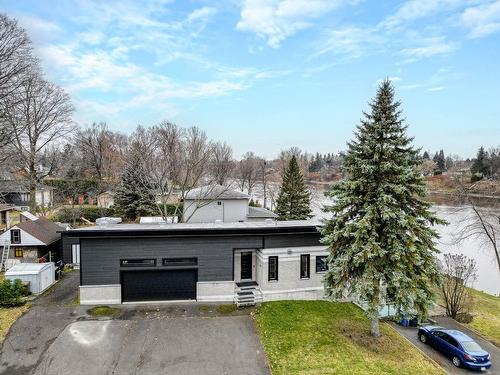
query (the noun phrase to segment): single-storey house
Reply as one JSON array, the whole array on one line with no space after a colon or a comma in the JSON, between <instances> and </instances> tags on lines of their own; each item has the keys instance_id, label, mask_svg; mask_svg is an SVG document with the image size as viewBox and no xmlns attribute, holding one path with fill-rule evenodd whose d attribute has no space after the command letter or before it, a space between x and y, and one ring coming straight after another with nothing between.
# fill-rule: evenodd
<instances>
[{"instance_id":1,"label":"single-storey house","mask_svg":"<svg viewBox=\"0 0 500 375\"><path fill-rule=\"evenodd\" d=\"M114 193L111 191L105 191L97 196L97 206L105 208L109 208L114 205Z\"/></svg>"},{"instance_id":2,"label":"single-storey house","mask_svg":"<svg viewBox=\"0 0 500 375\"><path fill-rule=\"evenodd\" d=\"M9 204L14 205L17 210L29 210L31 193L30 194L29 181L23 180L0 180L0 196L3 202ZM38 184L37 183L35 193L35 200L37 205L41 207L48 207L53 204L54 194L54 187Z\"/></svg>"},{"instance_id":3,"label":"single-storey house","mask_svg":"<svg viewBox=\"0 0 500 375\"><path fill-rule=\"evenodd\" d=\"M61 258L60 244L61 236L60 231L66 228L55 223L43 217L40 217L35 220L27 220L20 223L16 224L0 235L0 246L2 250L8 243L10 246L9 259L17 259L21 262L33 263L42 262L59 259Z\"/></svg>"},{"instance_id":4,"label":"single-storey house","mask_svg":"<svg viewBox=\"0 0 500 375\"><path fill-rule=\"evenodd\" d=\"M327 247L321 244L317 221L260 221L164 224L112 224L74 229L62 232L64 263L77 261L80 265L80 303L85 304L115 304L141 301L194 300L208 302L236 302L240 304L283 299L319 299L324 297L323 278L326 268Z\"/></svg>"},{"instance_id":5,"label":"single-storey house","mask_svg":"<svg viewBox=\"0 0 500 375\"><path fill-rule=\"evenodd\" d=\"M221 185L209 185L190 190L185 196L183 202L183 222L190 223L233 222L276 220L277 215L271 211L264 208L254 207L249 206L250 196L246 194Z\"/></svg>"}]
</instances>

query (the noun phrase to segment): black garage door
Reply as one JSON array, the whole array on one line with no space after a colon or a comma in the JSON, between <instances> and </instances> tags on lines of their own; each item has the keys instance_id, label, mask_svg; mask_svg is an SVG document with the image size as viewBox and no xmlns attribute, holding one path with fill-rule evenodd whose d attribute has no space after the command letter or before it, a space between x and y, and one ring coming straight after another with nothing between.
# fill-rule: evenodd
<instances>
[{"instance_id":1,"label":"black garage door","mask_svg":"<svg viewBox=\"0 0 500 375\"><path fill-rule=\"evenodd\" d=\"M122 271L121 277L122 297L122 302L141 301L177 300L192 299L196 299L196 291L197 271L189 269L187 270L138 271Z\"/></svg>"}]
</instances>

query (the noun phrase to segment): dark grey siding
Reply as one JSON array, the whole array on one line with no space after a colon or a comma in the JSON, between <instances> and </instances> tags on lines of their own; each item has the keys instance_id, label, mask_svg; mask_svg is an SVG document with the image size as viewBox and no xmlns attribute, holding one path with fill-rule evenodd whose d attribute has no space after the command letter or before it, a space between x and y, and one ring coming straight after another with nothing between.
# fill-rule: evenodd
<instances>
[{"instance_id":1,"label":"dark grey siding","mask_svg":"<svg viewBox=\"0 0 500 375\"><path fill-rule=\"evenodd\" d=\"M319 231L314 233L302 234L287 234L267 235L265 236L264 245L265 248L297 247L300 246L317 246L321 245L319 241L321 237Z\"/></svg>"},{"instance_id":2,"label":"dark grey siding","mask_svg":"<svg viewBox=\"0 0 500 375\"><path fill-rule=\"evenodd\" d=\"M209 236L204 235L196 236L187 235L174 237L162 236L157 236L153 233L134 238L130 232L126 237L110 236L105 233L94 234L90 237L75 237L76 232L69 232L71 236L63 232L63 255L66 262L71 262L71 243L80 243L81 281L83 285L95 285L120 284L120 259L131 258L153 258L157 260L157 268L162 266L162 258L175 257L198 257L198 281L228 281L233 280L233 259L234 249L254 249L280 247L313 246L319 246L320 233L316 232L302 233L258 234L249 235L245 234Z\"/></svg>"},{"instance_id":3,"label":"dark grey siding","mask_svg":"<svg viewBox=\"0 0 500 375\"><path fill-rule=\"evenodd\" d=\"M72 261L72 244L76 244L80 243L80 238L76 237L71 237L67 236L63 231L62 236L61 246L62 248L62 259L64 263L71 263Z\"/></svg>"},{"instance_id":4,"label":"dark grey siding","mask_svg":"<svg viewBox=\"0 0 500 375\"><path fill-rule=\"evenodd\" d=\"M255 237L196 237L174 238L125 238L81 239L81 263L82 285L120 284L120 259L129 258L157 258L157 267L161 267L163 257L198 257L198 281L226 281L233 280L233 248L262 248L262 239L259 235Z\"/></svg>"}]
</instances>

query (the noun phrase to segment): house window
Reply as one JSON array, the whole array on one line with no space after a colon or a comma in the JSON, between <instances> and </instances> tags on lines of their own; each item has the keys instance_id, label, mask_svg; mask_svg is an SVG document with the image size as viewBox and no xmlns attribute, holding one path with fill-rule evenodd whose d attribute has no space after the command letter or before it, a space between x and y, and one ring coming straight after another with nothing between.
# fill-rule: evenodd
<instances>
[{"instance_id":1,"label":"house window","mask_svg":"<svg viewBox=\"0 0 500 375\"><path fill-rule=\"evenodd\" d=\"M304 254L300 256L300 275L301 279L306 279L310 277L310 255L308 254Z\"/></svg>"},{"instance_id":2,"label":"house window","mask_svg":"<svg viewBox=\"0 0 500 375\"><path fill-rule=\"evenodd\" d=\"M268 281L277 281L278 279L278 256L270 256L268 259Z\"/></svg>"},{"instance_id":3,"label":"house window","mask_svg":"<svg viewBox=\"0 0 500 375\"><path fill-rule=\"evenodd\" d=\"M197 258L164 258L162 261L163 266L196 266L197 264Z\"/></svg>"},{"instance_id":4,"label":"house window","mask_svg":"<svg viewBox=\"0 0 500 375\"><path fill-rule=\"evenodd\" d=\"M121 259L119 264L123 267L152 267L156 266L156 259Z\"/></svg>"},{"instance_id":5,"label":"house window","mask_svg":"<svg viewBox=\"0 0 500 375\"><path fill-rule=\"evenodd\" d=\"M14 244L20 244L21 242L21 233L19 229L12 229L11 232L11 243Z\"/></svg>"},{"instance_id":6,"label":"house window","mask_svg":"<svg viewBox=\"0 0 500 375\"><path fill-rule=\"evenodd\" d=\"M15 257L23 257L23 249L19 247L16 247L15 250Z\"/></svg>"},{"instance_id":7,"label":"house window","mask_svg":"<svg viewBox=\"0 0 500 375\"><path fill-rule=\"evenodd\" d=\"M72 253L72 263L75 264L80 264L80 244L73 244L71 245Z\"/></svg>"},{"instance_id":8,"label":"house window","mask_svg":"<svg viewBox=\"0 0 500 375\"><path fill-rule=\"evenodd\" d=\"M30 194L28 193L21 193L20 195L21 201L26 202L28 202L30 199Z\"/></svg>"},{"instance_id":9,"label":"house window","mask_svg":"<svg viewBox=\"0 0 500 375\"><path fill-rule=\"evenodd\" d=\"M320 273L325 272L328 270L327 260L327 256L316 256L316 273Z\"/></svg>"},{"instance_id":10,"label":"house window","mask_svg":"<svg viewBox=\"0 0 500 375\"><path fill-rule=\"evenodd\" d=\"M221 206L219 205L222 205L222 203L223 202L219 201L218 200L217 205Z\"/></svg>"}]
</instances>

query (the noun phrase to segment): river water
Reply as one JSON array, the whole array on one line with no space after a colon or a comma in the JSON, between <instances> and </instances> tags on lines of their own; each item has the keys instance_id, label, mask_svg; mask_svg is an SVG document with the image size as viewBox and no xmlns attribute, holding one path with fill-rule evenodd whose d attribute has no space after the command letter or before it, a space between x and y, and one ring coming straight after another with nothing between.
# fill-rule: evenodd
<instances>
[{"instance_id":1,"label":"river water","mask_svg":"<svg viewBox=\"0 0 500 375\"><path fill-rule=\"evenodd\" d=\"M473 216L473 212L470 207L463 205L453 205L435 204L432 209L437 213L439 217L447 221L448 225L439 225L437 229L440 236L437 247L441 253L438 256L439 260L443 258L443 254L449 253L456 254L462 254L476 261L477 271L477 278L473 285L475 289L496 295L500 295L500 274L493 249L481 239L475 238L470 238L463 241L457 241L457 234L462 226L464 220L470 220ZM313 214L318 218L324 217L325 214L321 211L322 206L331 202L324 195L324 190L320 188L315 187L311 188L312 196L312 204Z\"/></svg>"},{"instance_id":2,"label":"river water","mask_svg":"<svg viewBox=\"0 0 500 375\"><path fill-rule=\"evenodd\" d=\"M495 295L500 295L500 275L493 249L481 239L471 238L457 243L457 234L464 220L473 216L471 208L456 202L435 199L439 204L434 204L433 209L442 219L446 220L449 224L445 226L439 225L437 229L440 236L437 246L440 252L437 258L442 259L444 254L449 253L458 254L462 254L476 261L477 271L477 278L472 286L476 289ZM321 218L325 215L321 210L324 205L330 203L329 199L324 196L324 187L316 186L309 186L312 193L311 207L316 218ZM262 203L262 190L258 185L251 194ZM492 202L483 202L483 206L489 206Z\"/></svg>"}]
</instances>

